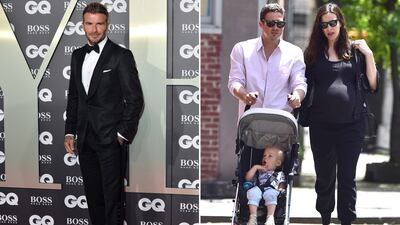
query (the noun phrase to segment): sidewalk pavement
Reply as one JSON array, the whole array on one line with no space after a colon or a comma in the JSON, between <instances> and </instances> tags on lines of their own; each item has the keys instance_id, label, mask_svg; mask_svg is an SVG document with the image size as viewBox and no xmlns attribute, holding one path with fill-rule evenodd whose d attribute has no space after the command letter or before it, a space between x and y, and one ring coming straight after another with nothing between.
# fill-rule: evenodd
<instances>
[{"instance_id":1,"label":"sidewalk pavement","mask_svg":"<svg viewBox=\"0 0 400 225\"><path fill-rule=\"evenodd\" d=\"M390 157L386 154L370 154L362 153L358 163L356 177L358 190L357 193L357 202L356 209L358 218L355 224L400 224L400 184L388 184L374 183L363 181L365 174L366 164L377 162L387 162ZM315 209L316 194L314 190L315 175L312 154L308 143L305 143L306 149L302 166L301 174L299 180L299 185L293 188L290 212L291 224L320 224L320 215ZM224 225L230 224L230 220L234 204L232 199L205 199L200 201L200 210L201 224ZM332 214L333 222L338 224L336 209Z\"/></svg>"}]
</instances>

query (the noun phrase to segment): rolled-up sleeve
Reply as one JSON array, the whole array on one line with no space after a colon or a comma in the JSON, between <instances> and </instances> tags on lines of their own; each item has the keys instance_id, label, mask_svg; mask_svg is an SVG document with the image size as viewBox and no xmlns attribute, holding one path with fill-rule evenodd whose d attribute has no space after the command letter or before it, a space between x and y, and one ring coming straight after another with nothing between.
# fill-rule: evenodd
<instances>
[{"instance_id":1,"label":"rolled-up sleeve","mask_svg":"<svg viewBox=\"0 0 400 225\"><path fill-rule=\"evenodd\" d=\"M240 44L240 42L233 47L230 57L230 68L228 86L229 91L233 94L233 90L236 88L245 87L246 85L245 67L243 63L243 50Z\"/></svg>"},{"instance_id":2,"label":"rolled-up sleeve","mask_svg":"<svg viewBox=\"0 0 400 225\"><path fill-rule=\"evenodd\" d=\"M305 94L307 91L307 85L305 75L305 66L303 54L300 48L297 52L296 50L296 56L294 60L290 76L290 88L292 92L295 90L303 90Z\"/></svg>"}]
</instances>

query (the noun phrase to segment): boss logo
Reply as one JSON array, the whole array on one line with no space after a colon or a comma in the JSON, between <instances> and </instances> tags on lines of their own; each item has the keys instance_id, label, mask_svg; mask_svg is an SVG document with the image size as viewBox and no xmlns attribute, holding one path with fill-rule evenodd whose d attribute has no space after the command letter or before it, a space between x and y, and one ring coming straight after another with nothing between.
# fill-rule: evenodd
<instances>
[{"instance_id":1,"label":"boss logo","mask_svg":"<svg viewBox=\"0 0 400 225\"><path fill-rule=\"evenodd\" d=\"M199 184L200 184L199 180L196 180L192 182L190 180L186 179L183 179L178 182L178 188L198 189L199 188Z\"/></svg>"},{"instance_id":2,"label":"boss logo","mask_svg":"<svg viewBox=\"0 0 400 225\"><path fill-rule=\"evenodd\" d=\"M200 140L198 135L193 138L187 135L182 135L179 139L178 144L179 142L179 146L183 149L188 149L193 146L195 149L199 149Z\"/></svg>"},{"instance_id":3,"label":"boss logo","mask_svg":"<svg viewBox=\"0 0 400 225\"><path fill-rule=\"evenodd\" d=\"M67 185L82 186L83 184L83 180L82 176L66 176L65 182Z\"/></svg>"},{"instance_id":4,"label":"boss logo","mask_svg":"<svg viewBox=\"0 0 400 225\"><path fill-rule=\"evenodd\" d=\"M64 46L64 54L67 55L72 55L73 51L76 49L80 47L81 46Z\"/></svg>"},{"instance_id":5,"label":"boss logo","mask_svg":"<svg viewBox=\"0 0 400 225\"><path fill-rule=\"evenodd\" d=\"M54 220L51 216L47 215L41 217L37 215L32 215L29 219L29 224L32 225L54 225Z\"/></svg>"},{"instance_id":6,"label":"boss logo","mask_svg":"<svg viewBox=\"0 0 400 225\"><path fill-rule=\"evenodd\" d=\"M38 12L41 14L50 14L51 8L51 6L49 2L44 0L39 2L33 1L28 1L25 5L25 9L26 13L30 14L32 15L37 13Z\"/></svg>"},{"instance_id":7,"label":"boss logo","mask_svg":"<svg viewBox=\"0 0 400 225\"><path fill-rule=\"evenodd\" d=\"M40 178L40 183L53 183L54 181L53 177L49 174L43 174Z\"/></svg>"},{"instance_id":8,"label":"boss logo","mask_svg":"<svg viewBox=\"0 0 400 225\"><path fill-rule=\"evenodd\" d=\"M199 104L200 100L199 92L198 90L193 93L189 90L182 90L179 95L179 99L182 104L189 104L193 102L196 102L194 103Z\"/></svg>"},{"instance_id":9,"label":"boss logo","mask_svg":"<svg viewBox=\"0 0 400 225\"><path fill-rule=\"evenodd\" d=\"M199 70L182 70L181 73L182 78L193 78L199 76Z\"/></svg>"},{"instance_id":10,"label":"boss logo","mask_svg":"<svg viewBox=\"0 0 400 225\"><path fill-rule=\"evenodd\" d=\"M52 94L51 90L47 88L44 88L40 90L38 94L39 98L42 102L52 102Z\"/></svg>"},{"instance_id":11,"label":"boss logo","mask_svg":"<svg viewBox=\"0 0 400 225\"><path fill-rule=\"evenodd\" d=\"M199 123L199 115L181 115L181 124L193 124L198 125Z\"/></svg>"},{"instance_id":12,"label":"boss logo","mask_svg":"<svg viewBox=\"0 0 400 225\"><path fill-rule=\"evenodd\" d=\"M66 66L65 68L64 66L62 73L64 78L68 80L70 79L70 76L71 70L70 66Z\"/></svg>"},{"instance_id":13,"label":"boss logo","mask_svg":"<svg viewBox=\"0 0 400 225\"><path fill-rule=\"evenodd\" d=\"M108 32L114 34L124 34L126 30L126 25L124 24L109 24L108 27Z\"/></svg>"},{"instance_id":14,"label":"boss logo","mask_svg":"<svg viewBox=\"0 0 400 225\"><path fill-rule=\"evenodd\" d=\"M163 225L163 222L156 222L144 221L140 221L140 225Z\"/></svg>"},{"instance_id":15,"label":"boss logo","mask_svg":"<svg viewBox=\"0 0 400 225\"><path fill-rule=\"evenodd\" d=\"M66 153L64 157L64 163L68 166L73 166L77 164L79 165L79 157L73 154L67 153Z\"/></svg>"},{"instance_id":16,"label":"boss logo","mask_svg":"<svg viewBox=\"0 0 400 225\"><path fill-rule=\"evenodd\" d=\"M4 205L7 204L11 206L17 206L18 204L18 197L15 193L11 192L7 194L6 194L2 192L0 192L0 205Z\"/></svg>"},{"instance_id":17,"label":"boss logo","mask_svg":"<svg viewBox=\"0 0 400 225\"><path fill-rule=\"evenodd\" d=\"M151 200L147 198L143 198L139 200L138 205L138 206L141 211L148 211L152 209L153 211L158 212L165 212L165 203L162 199L158 198Z\"/></svg>"},{"instance_id":18,"label":"boss logo","mask_svg":"<svg viewBox=\"0 0 400 225\"><path fill-rule=\"evenodd\" d=\"M18 219L17 215L12 215L0 214L0 224L18 224Z\"/></svg>"},{"instance_id":19,"label":"boss logo","mask_svg":"<svg viewBox=\"0 0 400 225\"><path fill-rule=\"evenodd\" d=\"M186 13L190 12L194 10L198 12L199 12L199 0L181 0L180 5L180 7L181 11Z\"/></svg>"},{"instance_id":20,"label":"boss logo","mask_svg":"<svg viewBox=\"0 0 400 225\"><path fill-rule=\"evenodd\" d=\"M0 176L0 181L5 181L6 179L6 174L5 173L1 173Z\"/></svg>"},{"instance_id":21,"label":"boss logo","mask_svg":"<svg viewBox=\"0 0 400 225\"><path fill-rule=\"evenodd\" d=\"M73 195L69 195L65 197L64 202L65 206L69 208L74 208L78 206L78 207L82 209L86 209L87 207L87 205L86 196L82 195L82 196L77 197Z\"/></svg>"},{"instance_id":22,"label":"boss logo","mask_svg":"<svg viewBox=\"0 0 400 225\"><path fill-rule=\"evenodd\" d=\"M182 33L198 33L200 26L199 24L182 24L182 25L181 29Z\"/></svg>"},{"instance_id":23,"label":"boss logo","mask_svg":"<svg viewBox=\"0 0 400 225\"><path fill-rule=\"evenodd\" d=\"M186 159L182 159L181 158L180 163L181 168L190 169L198 169L199 165L199 161L197 160Z\"/></svg>"},{"instance_id":24,"label":"boss logo","mask_svg":"<svg viewBox=\"0 0 400 225\"><path fill-rule=\"evenodd\" d=\"M5 12L12 12L13 10L13 3L3 3L1 4Z\"/></svg>"},{"instance_id":25,"label":"boss logo","mask_svg":"<svg viewBox=\"0 0 400 225\"><path fill-rule=\"evenodd\" d=\"M4 117L4 111L0 109L0 122L3 121Z\"/></svg>"},{"instance_id":26,"label":"boss logo","mask_svg":"<svg viewBox=\"0 0 400 225\"><path fill-rule=\"evenodd\" d=\"M52 162L52 160L51 155L39 155L39 160L41 163L42 164L51 164Z\"/></svg>"},{"instance_id":27,"label":"boss logo","mask_svg":"<svg viewBox=\"0 0 400 225\"><path fill-rule=\"evenodd\" d=\"M66 224L69 225L88 225L89 223L89 219L87 218L66 218Z\"/></svg>"},{"instance_id":28,"label":"boss logo","mask_svg":"<svg viewBox=\"0 0 400 225\"><path fill-rule=\"evenodd\" d=\"M53 137L51 133L47 131L42 132L39 136L39 141L44 145L52 145Z\"/></svg>"},{"instance_id":29,"label":"boss logo","mask_svg":"<svg viewBox=\"0 0 400 225\"><path fill-rule=\"evenodd\" d=\"M84 33L82 21L78 22L75 25L73 22L69 21L66 26L64 32L64 34L70 36L68 35L73 35L75 33L79 35L83 35L86 33Z\"/></svg>"},{"instance_id":30,"label":"boss logo","mask_svg":"<svg viewBox=\"0 0 400 225\"><path fill-rule=\"evenodd\" d=\"M52 205L52 197L44 196L31 196L30 201L31 201L31 205L50 206Z\"/></svg>"},{"instance_id":31,"label":"boss logo","mask_svg":"<svg viewBox=\"0 0 400 225\"><path fill-rule=\"evenodd\" d=\"M5 155L3 151L0 151L0 164L4 163L5 161Z\"/></svg>"},{"instance_id":32,"label":"boss logo","mask_svg":"<svg viewBox=\"0 0 400 225\"><path fill-rule=\"evenodd\" d=\"M180 212L187 212L194 213L198 212L198 209L199 207L197 203L180 203Z\"/></svg>"},{"instance_id":33,"label":"boss logo","mask_svg":"<svg viewBox=\"0 0 400 225\"><path fill-rule=\"evenodd\" d=\"M33 59L39 56L42 58L44 58L49 48L49 46L47 45L42 45L38 47L39 46L33 45L28 45L25 52L27 56L27 57Z\"/></svg>"},{"instance_id":34,"label":"boss logo","mask_svg":"<svg viewBox=\"0 0 400 225\"><path fill-rule=\"evenodd\" d=\"M27 25L27 34L49 34L50 28L50 26L48 25Z\"/></svg>"},{"instance_id":35,"label":"boss logo","mask_svg":"<svg viewBox=\"0 0 400 225\"><path fill-rule=\"evenodd\" d=\"M84 9L87 5L87 1L77 1L77 2L74 9L76 12L76 10L83 11ZM68 1L69 2L64 2L64 10L67 9L68 5L69 7L70 2Z\"/></svg>"},{"instance_id":36,"label":"boss logo","mask_svg":"<svg viewBox=\"0 0 400 225\"><path fill-rule=\"evenodd\" d=\"M0 141L4 141L5 139L5 132L0 132Z\"/></svg>"},{"instance_id":37,"label":"boss logo","mask_svg":"<svg viewBox=\"0 0 400 225\"><path fill-rule=\"evenodd\" d=\"M185 59L188 59L194 56L197 58L199 58L199 49L200 49L199 45L197 45L194 47L188 44L184 44L186 45L181 46L179 52L181 57Z\"/></svg>"},{"instance_id":38,"label":"boss logo","mask_svg":"<svg viewBox=\"0 0 400 225\"><path fill-rule=\"evenodd\" d=\"M43 74L43 78L50 78L51 72L50 74L50 70L48 67L45 71L44 76ZM37 74L39 70L40 69L33 69L31 68L30 70L32 75L33 75L35 78Z\"/></svg>"},{"instance_id":39,"label":"boss logo","mask_svg":"<svg viewBox=\"0 0 400 225\"><path fill-rule=\"evenodd\" d=\"M51 112L39 112L38 115L41 122L51 122Z\"/></svg>"},{"instance_id":40,"label":"boss logo","mask_svg":"<svg viewBox=\"0 0 400 225\"><path fill-rule=\"evenodd\" d=\"M117 13L126 13L127 11L127 2L124 0L104 0L100 2L107 8L108 12L115 11Z\"/></svg>"}]
</instances>

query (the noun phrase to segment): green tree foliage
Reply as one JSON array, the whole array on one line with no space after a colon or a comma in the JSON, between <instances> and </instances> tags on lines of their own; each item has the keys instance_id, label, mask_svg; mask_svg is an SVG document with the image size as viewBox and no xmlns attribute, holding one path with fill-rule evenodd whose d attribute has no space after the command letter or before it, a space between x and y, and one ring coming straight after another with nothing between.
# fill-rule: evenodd
<instances>
[{"instance_id":1,"label":"green tree foliage","mask_svg":"<svg viewBox=\"0 0 400 225\"><path fill-rule=\"evenodd\" d=\"M382 63L383 67L389 71L393 87L393 109L391 121L390 148L390 163L400 163L400 90L399 67L400 51L399 47L400 41L400 4L398 0L342 0L336 1L344 12L349 30L355 29L360 33L368 34L365 38L373 51L377 62Z\"/></svg>"}]
</instances>

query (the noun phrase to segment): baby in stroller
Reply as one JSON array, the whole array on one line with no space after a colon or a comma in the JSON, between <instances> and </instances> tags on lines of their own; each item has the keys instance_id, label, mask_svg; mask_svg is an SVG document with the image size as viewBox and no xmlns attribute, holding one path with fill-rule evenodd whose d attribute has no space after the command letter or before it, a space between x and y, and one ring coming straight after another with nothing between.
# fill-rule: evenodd
<instances>
[{"instance_id":1,"label":"baby in stroller","mask_svg":"<svg viewBox=\"0 0 400 225\"><path fill-rule=\"evenodd\" d=\"M252 182L256 176L256 185L247 191L248 204L250 215L247 225L257 225L257 208L262 197L264 199L267 212L267 220L265 225L275 225L274 216L275 210L277 203L277 199L281 191L283 191L286 186L286 178L281 168L285 156L284 151L274 146L267 146L263 152L262 165L254 165L246 174L245 178L247 182Z\"/></svg>"}]
</instances>

